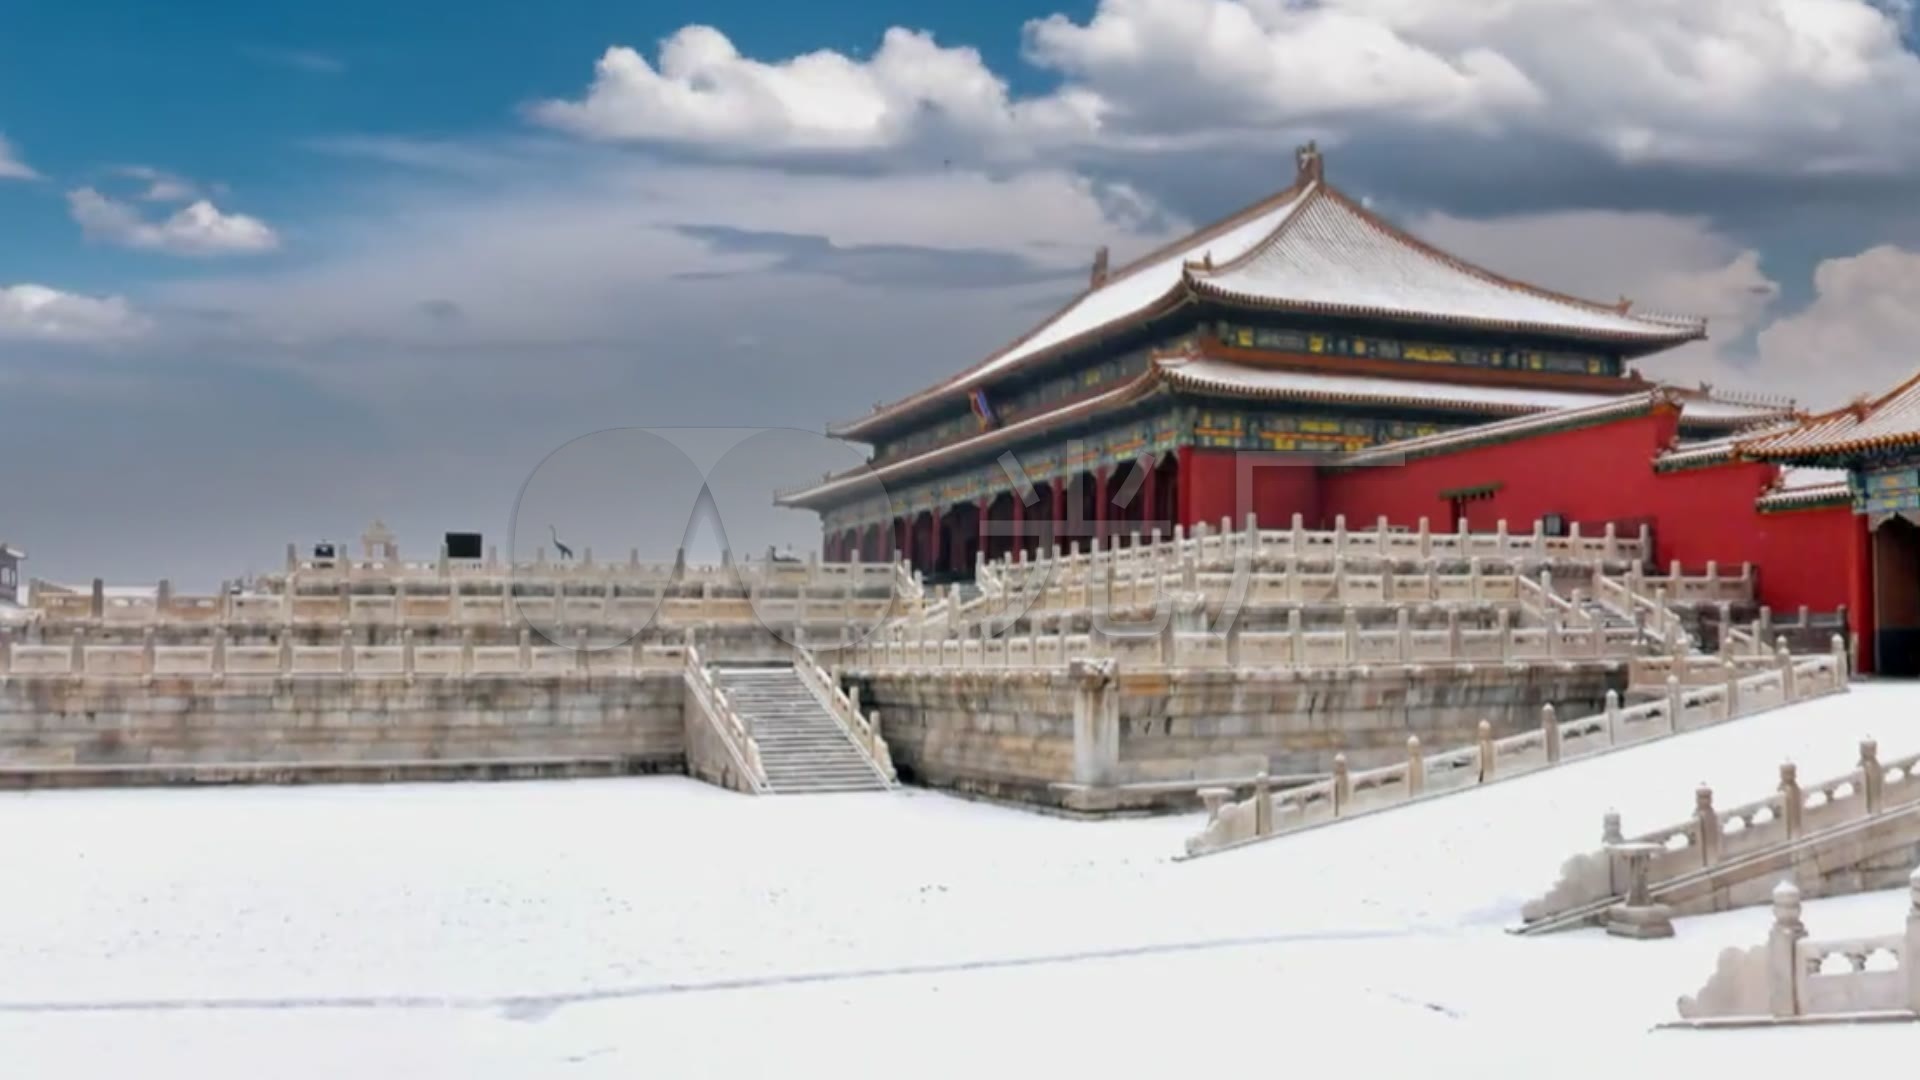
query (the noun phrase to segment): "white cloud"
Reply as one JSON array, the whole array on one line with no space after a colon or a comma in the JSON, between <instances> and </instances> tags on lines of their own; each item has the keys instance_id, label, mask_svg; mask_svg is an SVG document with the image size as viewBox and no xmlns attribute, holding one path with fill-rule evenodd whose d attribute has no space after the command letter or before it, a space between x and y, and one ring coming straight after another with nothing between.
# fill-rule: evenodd
<instances>
[{"instance_id":1,"label":"white cloud","mask_svg":"<svg viewBox=\"0 0 1920 1080\"><path fill-rule=\"evenodd\" d=\"M1799 389L1809 405L1831 408L1855 396L1878 394L1911 375L1920 362L1913 343L1920 338L1920 252L1882 245L1855 255L1825 260L1814 271L1815 298L1806 308L1769 326L1758 336L1759 367L1770 381Z\"/></svg>"},{"instance_id":2,"label":"white cloud","mask_svg":"<svg viewBox=\"0 0 1920 1080\"><path fill-rule=\"evenodd\" d=\"M224 213L204 198L197 200L158 222L145 219L136 208L104 196L93 188L80 188L68 193L69 211L88 237L131 248L193 256L252 254L276 250L280 238L266 223L249 215Z\"/></svg>"},{"instance_id":3,"label":"white cloud","mask_svg":"<svg viewBox=\"0 0 1920 1080\"><path fill-rule=\"evenodd\" d=\"M1920 164L1920 60L1901 40L1910 5L1884 0L1316 0L1102 0L1085 23L1058 13L1026 24L1025 57L1063 85L1023 99L971 49L943 47L923 33L894 27L868 60L828 50L777 60L745 58L719 30L691 25L663 42L657 67L628 46L608 48L583 99L540 102L529 113L542 123L590 138L684 143L750 153L881 151L943 134L999 156L1073 147L1139 149L1214 143L1240 145L1264 131L1418 123L1488 134L1519 133L1586 142L1619 159L1796 171L1893 170Z\"/></svg>"},{"instance_id":4,"label":"white cloud","mask_svg":"<svg viewBox=\"0 0 1920 1080\"><path fill-rule=\"evenodd\" d=\"M102 343L141 336L149 327L149 321L118 296L95 297L61 291L37 284L0 285L0 340L63 343Z\"/></svg>"},{"instance_id":5,"label":"white cloud","mask_svg":"<svg viewBox=\"0 0 1920 1080\"><path fill-rule=\"evenodd\" d=\"M1791 394L1795 388L1771 385L1748 365L1747 345L1779 296L1779 286L1761 269L1759 252L1735 243L1702 219L1654 212L1572 211L1477 220L1433 214L1414 224L1414 231L1444 249L1517 279L1602 302L1628 297L1639 311L1704 316L1709 320L1709 339L1655 355L1636 364L1648 378L1687 385L1705 382L1724 388Z\"/></svg>"},{"instance_id":6,"label":"white cloud","mask_svg":"<svg viewBox=\"0 0 1920 1080\"><path fill-rule=\"evenodd\" d=\"M0 179L37 179L39 174L21 160L16 149L4 135L0 133Z\"/></svg>"},{"instance_id":7,"label":"white cloud","mask_svg":"<svg viewBox=\"0 0 1920 1080\"><path fill-rule=\"evenodd\" d=\"M942 129L981 143L1023 148L1085 138L1098 128L1100 105L1092 96L1075 91L1018 101L972 48L943 48L928 34L897 28L887 31L879 49L865 62L826 49L771 64L743 57L723 33L710 27L689 25L662 43L657 68L629 46L610 47L598 62L593 83L582 101L541 101L529 113L541 123L595 139L650 140L795 151L851 151L893 147Z\"/></svg>"},{"instance_id":8,"label":"white cloud","mask_svg":"<svg viewBox=\"0 0 1920 1080\"><path fill-rule=\"evenodd\" d=\"M198 199L202 194L201 188L189 179L147 165L127 165L113 170L119 175L141 181L146 187L137 197L143 201L156 202L185 202Z\"/></svg>"}]
</instances>

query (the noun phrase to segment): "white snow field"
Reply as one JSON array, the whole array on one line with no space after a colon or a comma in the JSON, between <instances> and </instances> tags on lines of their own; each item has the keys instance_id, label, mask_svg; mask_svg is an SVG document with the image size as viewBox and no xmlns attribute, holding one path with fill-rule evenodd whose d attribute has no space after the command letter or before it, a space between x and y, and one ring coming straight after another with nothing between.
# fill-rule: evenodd
<instances>
[{"instance_id":1,"label":"white snow field","mask_svg":"<svg viewBox=\"0 0 1920 1080\"><path fill-rule=\"evenodd\" d=\"M1757 1031L1649 1031L1710 974L1719 950L1763 940L1765 909L1680 921L1675 940L1631 943L1591 931L1524 939L1505 934L1523 900L1549 886L1565 856L1597 842L1602 812L1619 808L1628 833L1683 818L1701 781L1726 804L1764 795L1789 757L1807 781L1848 770L1869 733L1888 757L1920 749L1920 686L1863 685L1848 694L1192 862L1172 861L1200 817L1081 823L914 790L890 794L750 799L679 778L485 785L68 792L0 794L0 1077L567 1077L1205 1075L1199 1070L1342 1068L1357 1076L1665 1076L1686 1068L1771 1077L1863 1052L1891 1066L1920 1052L1920 1028L1898 1025ZM1808 904L1813 936L1893 932L1907 908L1903 890Z\"/></svg>"}]
</instances>

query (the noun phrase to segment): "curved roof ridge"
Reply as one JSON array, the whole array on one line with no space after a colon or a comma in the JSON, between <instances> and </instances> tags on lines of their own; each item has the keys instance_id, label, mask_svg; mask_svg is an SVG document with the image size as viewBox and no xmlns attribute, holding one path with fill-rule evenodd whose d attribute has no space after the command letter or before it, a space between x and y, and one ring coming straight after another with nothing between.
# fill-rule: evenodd
<instances>
[{"instance_id":1,"label":"curved roof ridge","mask_svg":"<svg viewBox=\"0 0 1920 1080\"><path fill-rule=\"evenodd\" d=\"M1610 305L1524 282L1503 275L1442 250L1363 206L1337 189L1329 189L1329 196L1357 216L1361 221L1392 239L1409 246L1423 254L1455 269L1500 287L1603 314L1613 314L1648 322L1663 323L1680 328L1696 328L1704 334L1707 318L1698 316L1660 315L1632 312L1630 301Z\"/></svg>"},{"instance_id":2,"label":"curved roof ridge","mask_svg":"<svg viewBox=\"0 0 1920 1080\"><path fill-rule=\"evenodd\" d=\"M897 410L935 398L944 392L968 388L973 381L1053 327L1082 304L1149 269L1160 266L1183 251L1218 238L1265 215L1301 202L1305 193L1315 182L1298 176L1292 184L1234 212L1169 241L1132 260L1107 275L1096 285L1091 283L1016 338L969 367L928 388L876 408L870 415L834 426L843 431L852 431ZM1020 359L1020 363L1069 348L1086 336L1112 323L1107 319L1097 325L1039 349ZM1181 284L1177 280L1166 293L1135 310L1140 311L1157 309ZM1288 215L1289 220L1297 210L1297 205Z\"/></svg>"}]
</instances>

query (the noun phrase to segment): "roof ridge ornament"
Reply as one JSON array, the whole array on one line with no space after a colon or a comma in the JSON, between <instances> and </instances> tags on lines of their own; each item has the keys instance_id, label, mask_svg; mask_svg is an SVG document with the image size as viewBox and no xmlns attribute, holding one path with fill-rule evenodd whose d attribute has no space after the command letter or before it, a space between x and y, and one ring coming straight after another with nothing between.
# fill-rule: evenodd
<instances>
[{"instance_id":1,"label":"roof ridge ornament","mask_svg":"<svg viewBox=\"0 0 1920 1080\"><path fill-rule=\"evenodd\" d=\"M1110 271L1109 266L1110 254L1108 246L1102 245L1096 249L1090 274L1090 288L1097 289L1105 285L1109 278Z\"/></svg>"},{"instance_id":2,"label":"roof ridge ornament","mask_svg":"<svg viewBox=\"0 0 1920 1080\"><path fill-rule=\"evenodd\" d=\"M1316 182L1324 179L1324 162L1315 140L1309 140L1306 144L1296 148L1297 182Z\"/></svg>"}]
</instances>

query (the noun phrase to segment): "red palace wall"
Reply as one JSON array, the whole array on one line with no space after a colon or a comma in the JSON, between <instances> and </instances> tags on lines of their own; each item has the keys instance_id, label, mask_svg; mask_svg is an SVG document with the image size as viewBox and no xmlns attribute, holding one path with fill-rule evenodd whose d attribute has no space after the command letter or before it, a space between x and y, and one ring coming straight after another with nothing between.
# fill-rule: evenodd
<instances>
[{"instance_id":1,"label":"red palace wall","mask_svg":"<svg viewBox=\"0 0 1920 1080\"><path fill-rule=\"evenodd\" d=\"M1786 617L1803 604L1818 612L1848 606L1861 641L1871 640L1871 614L1865 566L1864 525L1846 506L1761 515L1754 504L1777 475L1773 465L1745 462L1657 473L1651 463L1676 435L1676 414L1663 411L1422 458L1407 463L1330 471L1279 464L1285 456L1251 455L1251 506L1239 506L1236 455L1233 451L1182 450L1181 519L1190 525L1229 517L1238 523L1250 509L1269 527L1283 527L1297 511L1309 525L1325 526L1338 514L1358 528L1384 516L1394 524L1414 526L1423 515L1434 529L1451 529L1452 505L1440 492L1499 484L1492 495L1465 503L1470 528L1490 531L1502 518L1515 530L1528 529L1543 515L1557 513L1594 531L1611 521L1633 529L1643 520L1653 528L1658 563L1678 560L1694 570L1713 560L1732 573L1745 561L1758 567L1761 601Z\"/></svg>"},{"instance_id":2,"label":"red palace wall","mask_svg":"<svg viewBox=\"0 0 1920 1080\"><path fill-rule=\"evenodd\" d=\"M1322 500L1323 474L1311 461L1293 455L1250 453L1243 455L1248 463L1249 505L1241 506L1238 491L1241 454L1233 450L1181 449L1181 521L1189 525L1204 523L1216 527L1226 517L1238 527L1250 511L1264 527L1275 528L1290 524L1293 513L1300 513L1309 527L1319 526L1323 515Z\"/></svg>"}]
</instances>

